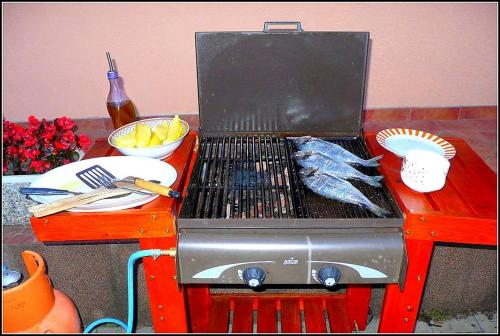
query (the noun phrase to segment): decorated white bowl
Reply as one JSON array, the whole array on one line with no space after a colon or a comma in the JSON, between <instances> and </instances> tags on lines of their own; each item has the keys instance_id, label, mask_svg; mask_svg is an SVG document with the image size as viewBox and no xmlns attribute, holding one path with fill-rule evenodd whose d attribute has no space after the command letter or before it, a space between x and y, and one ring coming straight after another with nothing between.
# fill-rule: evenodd
<instances>
[{"instance_id":1,"label":"decorated white bowl","mask_svg":"<svg viewBox=\"0 0 500 336\"><path fill-rule=\"evenodd\" d=\"M189 131L189 124L183 120L181 120L183 131L182 137L172 142L150 147L135 148L118 146L116 143L116 139L121 136L123 136L135 131L136 124L140 123L149 125L151 129L166 121L170 124L173 118L163 117L159 117L157 118L152 118L136 121L118 128L109 135L108 140L109 144L119 150L123 155L132 156L139 156L160 159L164 159L173 153L180 145Z\"/></svg>"}]
</instances>

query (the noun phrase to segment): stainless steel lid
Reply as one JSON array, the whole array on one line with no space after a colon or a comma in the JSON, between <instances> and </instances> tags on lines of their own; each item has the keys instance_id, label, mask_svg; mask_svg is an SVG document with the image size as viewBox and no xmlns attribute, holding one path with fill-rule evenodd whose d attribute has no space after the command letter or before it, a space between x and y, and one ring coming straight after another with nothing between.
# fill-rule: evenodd
<instances>
[{"instance_id":1,"label":"stainless steel lid","mask_svg":"<svg viewBox=\"0 0 500 336\"><path fill-rule=\"evenodd\" d=\"M223 134L237 132L274 133L324 135L359 135L361 129L369 37L369 32L304 32L298 22L295 30L268 30L253 32L196 32L196 47L200 126L201 132Z\"/></svg>"}]
</instances>

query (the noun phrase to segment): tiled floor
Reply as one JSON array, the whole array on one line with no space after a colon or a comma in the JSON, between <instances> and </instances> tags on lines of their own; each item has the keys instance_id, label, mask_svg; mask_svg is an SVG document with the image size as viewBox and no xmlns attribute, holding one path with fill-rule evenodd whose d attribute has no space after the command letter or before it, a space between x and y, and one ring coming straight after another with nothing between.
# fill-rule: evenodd
<instances>
[{"instance_id":1,"label":"tiled floor","mask_svg":"<svg viewBox=\"0 0 500 336\"><path fill-rule=\"evenodd\" d=\"M437 323L431 322L431 325L422 321L418 321L415 329L415 333L495 333L496 335L498 325L496 312L490 319L484 313L475 313L477 314L467 316L460 318L456 318L444 321L443 323ZM379 321L378 318L375 318L368 324L367 329L360 333L376 333Z\"/></svg>"},{"instance_id":2,"label":"tiled floor","mask_svg":"<svg viewBox=\"0 0 500 336\"><path fill-rule=\"evenodd\" d=\"M465 119L463 120L400 120L370 121L366 122L364 126L365 131L379 131L388 128L398 127L401 128L411 128L424 131L429 132L442 137L454 137L464 139L472 148L488 165L493 171L497 172L497 119Z\"/></svg>"},{"instance_id":3,"label":"tiled floor","mask_svg":"<svg viewBox=\"0 0 500 336\"><path fill-rule=\"evenodd\" d=\"M433 325L430 325L422 321L418 321L415 329L415 333L492 333L496 334L498 325L496 313L490 318L480 312L475 314L464 317L447 320L443 323L430 323ZM109 325L104 325L94 329L93 333L122 333L123 329ZM376 333L378 327L379 319L375 317L367 326L365 330L359 333ZM134 331L137 333L152 333L154 332L152 327L141 327Z\"/></svg>"}]
</instances>

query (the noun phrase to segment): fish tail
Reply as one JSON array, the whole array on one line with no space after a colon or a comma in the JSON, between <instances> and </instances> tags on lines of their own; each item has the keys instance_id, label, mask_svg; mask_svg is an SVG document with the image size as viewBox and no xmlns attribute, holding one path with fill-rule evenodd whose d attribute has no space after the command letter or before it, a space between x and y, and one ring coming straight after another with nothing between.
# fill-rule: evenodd
<instances>
[{"instance_id":1,"label":"fish tail","mask_svg":"<svg viewBox=\"0 0 500 336\"><path fill-rule=\"evenodd\" d=\"M292 152L292 157L298 159L305 157L310 156L313 154L313 151L297 151L293 153Z\"/></svg>"},{"instance_id":2,"label":"fish tail","mask_svg":"<svg viewBox=\"0 0 500 336\"><path fill-rule=\"evenodd\" d=\"M371 159L367 160L364 161L364 165L368 167L376 167L380 165L377 161L381 159L383 156L384 155L380 155L376 157Z\"/></svg>"},{"instance_id":3,"label":"fish tail","mask_svg":"<svg viewBox=\"0 0 500 336\"><path fill-rule=\"evenodd\" d=\"M387 217L393 213L389 211L374 204L370 204L372 205L369 205L369 209L376 215L379 217Z\"/></svg>"},{"instance_id":4,"label":"fish tail","mask_svg":"<svg viewBox=\"0 0 500 336\"><path fill-rule=\"evenodd\" d=\"M288 140L292 141L295 145L299 145L303 143L307 142L313 138L310 136L303 136L301 137L287 137L287 141Z\"/></svg>"},{"instance_id":5,"label":"fish tail","mask_svg":"<svg viewBox=\"0 0 500 336\"><path fill-rule=\"evenodd\" d=\"M377 180L376 178L381 176L365 176L367 177L363 178L363 181L372 186L377 187L381 187L381 184L378 182L380 179Z\"/></svg>"}]
</instances>

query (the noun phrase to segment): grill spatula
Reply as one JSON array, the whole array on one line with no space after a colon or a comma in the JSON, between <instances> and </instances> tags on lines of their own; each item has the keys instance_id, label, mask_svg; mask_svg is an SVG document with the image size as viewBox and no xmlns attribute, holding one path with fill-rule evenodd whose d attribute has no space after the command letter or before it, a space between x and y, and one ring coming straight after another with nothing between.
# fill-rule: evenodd
<instances>
[{"instance_id":1,"label":"grill spatula","mask_svg":"<svg viewBox=\"0 0 500 336\"><path fill-rule=\"evenodd\" d=\"M120 183L119 187L124 188L123 183L129 183L143 189L147 190L169 197L176 198L180 198L180 193L170 188L139 178L130 176L119 179L99 165L94 165L75 174L80 180L93 189L103 186L109 186L110 183L115 184ZM139 192L136 188L132 189L127 189L135 192Z\"/></svg>"}]
</instances>

